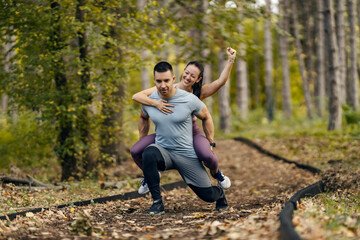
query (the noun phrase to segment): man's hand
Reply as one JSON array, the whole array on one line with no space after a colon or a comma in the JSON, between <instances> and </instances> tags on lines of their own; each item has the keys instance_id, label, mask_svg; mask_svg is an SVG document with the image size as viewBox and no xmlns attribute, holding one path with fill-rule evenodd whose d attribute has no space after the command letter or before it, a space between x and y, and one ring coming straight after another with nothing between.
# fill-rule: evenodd
<instances>
[{"instance_id":1,"label":"man's hand","mask_svg":"<svg viewBox=\"0 0 360 240\"><path fill-rule=\"evenodd\" d=\"M156 104L155 107L160 111L166 115L169 113L172 113L173 111L170 107L174 108L174 105L170 104L168 104L166 100L160 99L161 100L156 100Z\"/></svg>"}]
</instances>

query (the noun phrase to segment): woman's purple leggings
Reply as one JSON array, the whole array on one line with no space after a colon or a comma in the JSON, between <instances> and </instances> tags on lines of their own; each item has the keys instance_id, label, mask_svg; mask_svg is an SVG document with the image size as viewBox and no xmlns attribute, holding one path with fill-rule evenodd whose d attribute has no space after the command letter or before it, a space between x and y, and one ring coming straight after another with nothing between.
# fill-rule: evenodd
<instances>
[{"instance_id":1,"label":"woman's purple leggings","mask_svg":"<svg viewBox=\"0 0 360 240\"><path fill-rule=\"evenodd\" d=\"M201 128L197 125L196 121L193 121L193 141L194 149L200 161L204 162L204 165L211 170L218 170L218 159L211 149L209 142L202 132ZM142 169L142 155L145 148L151 144L155 143L155 133L150 135L146 136L141 139L131 148L130 152L136 164Z\"/></svg>"}]
</instances>

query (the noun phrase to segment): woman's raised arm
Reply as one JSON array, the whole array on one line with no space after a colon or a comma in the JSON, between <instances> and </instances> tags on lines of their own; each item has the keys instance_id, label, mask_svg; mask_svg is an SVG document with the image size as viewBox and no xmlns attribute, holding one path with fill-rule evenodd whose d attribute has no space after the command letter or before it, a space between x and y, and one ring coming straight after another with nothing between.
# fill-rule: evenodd
<instances>
[{"instance_id":1,"label":"woman's raised arm","mask_svg":"<svg viewBox=\"0 0 360 240\"><path fill-rule=\"evenodd\" d=\"M208 84L206 84L202 86L200 99L202 100L216 93L226 82L229 78L232 68L234 62L236 57L236 50L235 50L228 46L227 50L228 60L225 66L218 79Z\"/></svg>"}]
</instances>

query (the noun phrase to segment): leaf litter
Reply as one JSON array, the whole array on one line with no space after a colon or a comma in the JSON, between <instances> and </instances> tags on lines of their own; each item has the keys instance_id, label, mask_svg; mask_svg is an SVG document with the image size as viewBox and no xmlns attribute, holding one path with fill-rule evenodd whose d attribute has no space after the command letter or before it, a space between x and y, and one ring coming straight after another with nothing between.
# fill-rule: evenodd
<instances>
[{"instance_id":1,"label":"leaf litter","mask_svg":"<svg viewBox=\"0 0 360 240\"><path fill-rule=\"evenodd\" d=\"M12 221L0 221L0 238L17 239L39 238L68 239L90 236L94 238L125 239L197 239L279 239L278 229L279 225L278 215L286 201L297 191L321 179L321 176L313 174L289 164L274 160L239 142L231 140L218 140L215 152L218 156L220 169L232 180L232 187L225 191L230 208L226 211L214 211L215 204L201 201L189 188L172 190L163 194L166 214L161 216L146 216L146 210L151 206L152 202L149 195L136 199L125 201L116 201L79 207L70 206L63 209L53 209L29 216L19 217ZM121 166L121 172L125 173L129 170L134 178L141 175L141 171L133 167L133 161L129 160ZM7 186L0 189L2 198L9 196L3 195L4 191L15 198L16 189L11 189ZM175 180L179 179L178 173L171 171L162 175L162 180L169 178ZM91 192L88 197L82 194L82 199L86 200L92 198ZM288 152L284 151L281 155L286 157ZM56 192L49 192L56 198ZM20 200L15 206L21 206ZM137 190L134 186L131 191ZM72 200L65 197L66 201ZM212 179L214 186L216 181ZM112 192L122 191L118 189ZM33 196L36 201L37 196Z\"/></svg>"}]
</instances>

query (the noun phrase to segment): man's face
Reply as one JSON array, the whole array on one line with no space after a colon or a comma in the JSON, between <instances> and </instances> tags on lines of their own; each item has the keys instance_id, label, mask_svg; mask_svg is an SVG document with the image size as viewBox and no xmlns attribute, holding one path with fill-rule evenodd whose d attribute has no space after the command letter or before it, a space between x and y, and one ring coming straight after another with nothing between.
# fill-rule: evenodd
<instances>
[{"instance_id":1,"label":"man's face","mask_svg":"<svg viewBox=\"0 0 360 240\"><path fill-rule=\"evenodd\" d=\"M160 96L165 98L169 96L172 92L174 87L175 77L171 72L170 69L169 71L163 72L156 72L155 70L154 79L155 85L160 95Z\"/></svg>"}]
</instances>

